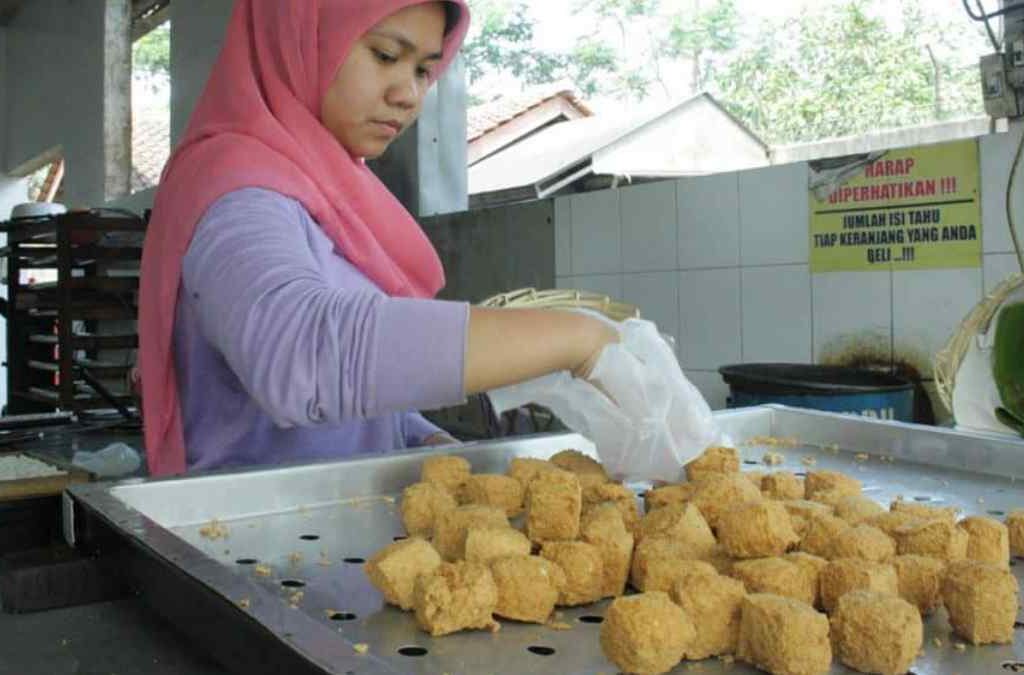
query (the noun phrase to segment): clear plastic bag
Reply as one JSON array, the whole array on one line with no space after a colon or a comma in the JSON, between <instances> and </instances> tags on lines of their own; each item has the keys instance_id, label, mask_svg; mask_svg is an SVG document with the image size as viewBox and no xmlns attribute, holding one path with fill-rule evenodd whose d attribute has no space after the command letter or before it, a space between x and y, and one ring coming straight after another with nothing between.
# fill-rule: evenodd
<instances>
[{"instance_id":1,"label":"clear plastic bag","mask_svg":"<svg viewBox=\"0 0 1024 675\"><path fill-rule=\"evenodd\" d=\"M141 458L137 450L122 442L115 442L96 452L89 452L79 451L73 455L72 464L103 478L118 477L133 473L141 467Z\"/></svg>"},{"instance_id":2,"label":"clear plastic bag","mask_svg":"<svg viewBox=\"0 0 1024 675\"><path fill-rule=\"evenodd\" d=\"M498 413L532 402L549 408L570 428L593 441L605 469L616 478L628 480L677 480L684 465L699 456L710 445L728 442L719 433L709 406L700 393L684 375L671 348L651 321L631 319L616 325L621 342L605 346L588 380L575 378L565 371L488 393Z\"/></svg>"}]
</instances>

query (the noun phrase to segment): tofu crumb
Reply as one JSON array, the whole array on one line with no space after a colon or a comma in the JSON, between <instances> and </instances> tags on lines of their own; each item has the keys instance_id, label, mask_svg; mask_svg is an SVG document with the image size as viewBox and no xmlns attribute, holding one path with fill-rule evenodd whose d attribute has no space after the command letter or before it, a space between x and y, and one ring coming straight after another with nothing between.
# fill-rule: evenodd
<instances>
[{"instance_id":1,"label":"tofu crumb","mask_svg":"<svg viewBox=\"0 0 1024 675\"><path fill-rule=\"evenodd\" d=\"M249 598L243 598L238 601L238 606L244 610L248 610L251 606L251 602Z\"/></svg>"},{"instance_id":2,"label":"tofu crumb","mask_svg":"<svg viewBox=\"0 0 1024 675\"><path fill-rule=\"evenodd\" d=\"M943 641L938 637L934 637L932 641L935 647L942 647L943 645Z\"/></svg>"},{"instance_id":3,"label":"tofu crumb","mask_svg":"<svg viewBox=\"0 0 1024 675\"><path fill-rule=\"evenodd\" d=\"M859 462L865 462L869 460L871 456L866 453L857 453L855 456L855 460Z\"/></svg>"},{"instance_id":4,"label":"tofu crumb","mask_svg":"<svg viewBox=\"0 0 1024 675\"><path fill-rule=\"evenodd\" d=\"M297 565L302 562L303 558L303 554L296 552L292 552L289 556L289 562L293 565Z\"/></svg>"},{"instance_id":5,"label":"tofu crumb","mask_svg":"<svg viewBox=\"0 0 1024 675\"><path fill-rule=\"evenodd\" d=\"M764 455L763 460L764 464L770 466L774 466L779 465L783 463L785 458L782 454L775 452L769 452Z\"/></svg>"},{"instance_id":6,"label":"tofu crumb","mask_svg":"<svg viewBox=\"0 0 1024 675\"><path fill-rule=\"evenodd\" d=\"M291 595L289 599L289 603L293 609L297 609L302 600L304 596L304 591L298 590Z\"/></svg>"},{"instance_id":7,"label":"tofu crumb","mask_svg":"<svg viewBox=\"0 0 1024 675\"><path fill-rule=\"evenodd\" d=\"M207 524L199 528L199 533L201 537L212 540L225 539L229 538L229 530L227 526L219 521L218 519L214 518Z\"/></svg>"},{"instance_id":8,"label":"tofu crumb","mask_svg":"<svg viewBox=\"0 0 1024 675\"><path fill-rule=\"evenodd\" d=\"M550 622L546 625L550 628L554 630L572 630L572 625L568 623L564 622Z\"/></svg>"},{"instance_id":9,"label":"tofu crumb","mask_svg":"<svg viewBox=\"0 0 1024 675\"><path fill-rule=\"evenodd\" d=\"M720 661L725 664L730 664L734 663L735 659L734 655L729 654L725 654L718 657Z\"/></svg>"},{"instance_id":10,"label":"tofu crumb","mask_svg":"<svg viewBox=\"0 0 1024 675\"><path fill-rule=\"evenodd\" d=\"M801 463L806 466L814 466L817 462L817 458L810 456L806 456L801 459Z\"/></svg>"},{"instance_id":11,"label":"tofu crumb","mask_svg":"<svg viewBox=\"0 0 1024 675\"><path fill-rule=\"evenodd\" d=\"M966 651L966 645L963 643L958 642L954 644L954 649L957 651L962 652Z\"/></svg>"},{"instance_id":12,"label":"tofu crumb","mask_svg":"<svg viewBox=\"0 0 1024 675\"><path fill-rule=\"evenodd\" d=\"M264 577L270 577L272 573L272 570L270 566L265 564L258 564L254 566L254 572L257 576Z\"/></svg>"},{"instance_id":13,"label":"tofu crumb","mask_svg":"<svg viewBox=\"0 0 1024 675\"><path fill-rule=\"evenodd\" d=\"M985 503L985 499L983 497L979 497L977 500L978 505L979 504L983 504Z\"/></svg>"},{"instance_id":14,"label":"tofu crumb","mask_svg":"<svg viewBox=\"0 0 1024 675\"><path fill-rule=\"evenodd\" d=\"M385 496L384 498L383 496L383 501L390 504L395 504L397 499L393 496Z\"/></svg>"},{"instance_id":15,"label":"tofu crumb","mask_svg":"<svg viewBox=\"0 0 1024 675\"><path fill-rule=\"evenodd\" d=\"M369 645L365 643L358 643L353 645L353 650L357 653L363 655L369 652Z\"/></svg>"},{"instance_id":16,"label":"tofu crumb","mask_svg":"<svg viewBox=\"0 0 1024 675\"><path fill-rule=\"evenodd\" d=\"M500 631L502 626L499 622L495 621L494 620L489 629L491 633L496 633Z\"/></svg>"}]
</instances>

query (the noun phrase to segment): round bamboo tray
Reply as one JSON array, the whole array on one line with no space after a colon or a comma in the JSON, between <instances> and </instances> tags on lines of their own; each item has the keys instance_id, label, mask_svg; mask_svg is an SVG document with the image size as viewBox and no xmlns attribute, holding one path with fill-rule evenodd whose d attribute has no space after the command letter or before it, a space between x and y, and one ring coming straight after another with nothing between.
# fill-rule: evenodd
<instances>
[{"instance_id":1,"label":"round bamboo tray","mask_svg":"<svg viewBox=\"0 0 1024 675\"><path fill-rule=\"evenodd\" d=\"M640 311L636 306L611 299L610 297L596 293L576 290L547 290L539 291L533 288L524 288L493 296L482 301L479 306L494 308L505 308L564 309L583 308L597 311L615 321L622 321L629 318L640 318Z\"/></svg>"},{"instance_id":2,"label":"round bamboo tray","mask_svg":"<svg viewBox=\"0 0 1024 675\"><path fill-rule=\"evenodd\" d=\"M1002 282L980 302L974 308L964 319L943 348L935 355L933 369L938 394L948 410L953 410L952 405L957 373L972 340L988 331L992 320L1006 299L1017 290L1024 286L1024 275L1015 274Z\"/></svg>"}]
</instances>

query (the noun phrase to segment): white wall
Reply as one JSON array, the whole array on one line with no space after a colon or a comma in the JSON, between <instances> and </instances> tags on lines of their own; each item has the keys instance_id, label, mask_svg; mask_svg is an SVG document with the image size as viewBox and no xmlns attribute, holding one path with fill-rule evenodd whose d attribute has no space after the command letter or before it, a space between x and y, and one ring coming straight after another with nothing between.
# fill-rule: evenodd
<instances>
[{"instance_id":1,"label":"white wall","mask_svg":"<svg viewBox=\"0 0 1024 675\"><path fill-rule=\"evenodd\" d=\"M851 343L908 361L930 375L930 359L983 294L1016 269L1003 205L1011 158L1024 127L1018 122L1009 133L980 138L984 263L982 268L918 271L810 274L808 238L808 166L803 162L748 171L666 181L556 199L556 270L558 287L598 291L639 305L643 313L676 337L681 364L715 407L724 407L727 388L716 371L724 364L762 361L820 362L824 356ZM1017 189L1015 209L1024 225L1024 189Z\"/></svg>"},{"instance_id":2,"label":"white wall","mask_svg":"<svg viewBox=\"0 0 1024 675\"><path fill-rule=\"evenodd\" d=\"M104 201L103 71L104 19L105 3L97 1L35 0L24 4L6 30L6 86L3 99L7 117L0 127L5 135L2 170L7 172L58 144L63 145L67 166L64 200L71 205L96 205Z\"/></svg>"},{"instance_id":3,"label":"white wall","mask_svg":"<svg viewBox=\"0 0 1024 675\"><path fill-rule=\"evenodd\" d=\"M0 175L0 220L6 220L10 215L11 210L15 205L27 201L28 184L26 179L15 179ZM7 357L7 320L0 320L0 363L5 362ZM0 369L0 407L6 404L8 399L6 367ZM0 287L0 297L7 298L7 285L3 283ZM6 234L0 234L0 246L5 246L7 242Z\"/></svg>"}]
</instances>

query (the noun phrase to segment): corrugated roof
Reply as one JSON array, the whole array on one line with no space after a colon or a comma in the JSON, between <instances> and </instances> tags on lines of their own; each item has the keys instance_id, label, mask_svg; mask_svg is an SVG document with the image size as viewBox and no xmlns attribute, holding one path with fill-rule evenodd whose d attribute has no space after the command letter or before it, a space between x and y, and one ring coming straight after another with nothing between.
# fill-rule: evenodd
<instances>
[{"instance_id":1,"label":"corrugated roof","mask_svg":"<svg viewBox=\"0 0 1024 675\"><path fill-rule=\"evenodd\" d=\"M467 116L468 127L467 140L472 141L542 104L557 97L562 97L586 116L594 115L592 110L573 93L572 89L562 85L548 85L541 87L536 87L519 94L503 97L468 109Z\"/></svg>"},{"instance_id":2,"label":"corrugated roof","mask_svg":"<svg viewBox=\"0 0 1024 675\"><path fill-rule=\"evenodd\" d=\"M149 106L151 107L137 107L133 110L131 191L136 192L156 186L170 153L170 121L169 108L165 107Z\"/></svg>"}]
</instances>

